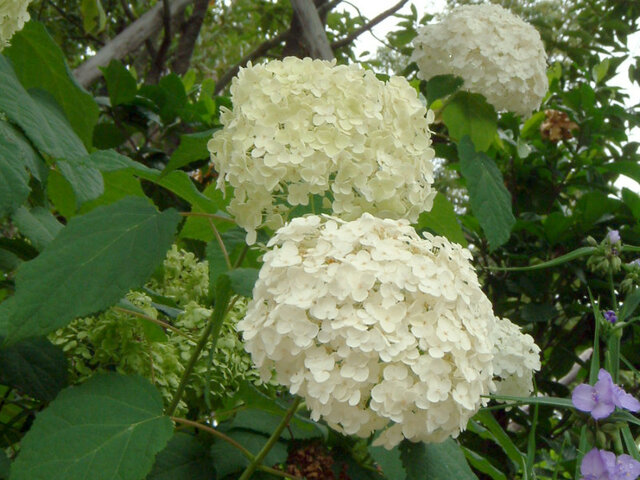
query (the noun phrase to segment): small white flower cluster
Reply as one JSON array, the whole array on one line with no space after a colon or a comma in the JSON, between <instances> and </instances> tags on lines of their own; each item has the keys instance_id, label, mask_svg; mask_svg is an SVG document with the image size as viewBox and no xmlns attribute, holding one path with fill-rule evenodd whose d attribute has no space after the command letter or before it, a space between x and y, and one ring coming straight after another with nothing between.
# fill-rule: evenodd
<instances>
[{"instance_id":1,"label":"small white flower cluster","mask_svg":"<svg viewBox=\"0 0 640 480\"><path fill-rule=\"evenodd\" d=\"M27 8L31 0L0 0L0 51L9 44L9 41L14 34L22 29L24 25L30 18Z\"/></svg>"},{"instance_id":2,"label":"small white flower cluster","mask_svg":"<svg viewBox=\"0 0 640 480\"><path fill-rule=\"evenodd\" d=\"M546 54L539 34L535 28L499 5L482 4L461 6L448 15L441 23L427 25L420 30L414 41L415 49L411 58L419 67L418 77L427 80L437 75L454 74L464 79L464 89L484 95L496 109L510 111L526 116L538 108L548 89L548 82L546 74Z\"/></svg>"},{"instance_id":3,"label":"small white flower cluster","mask_svg":"<svg viewBox=\"0 0 640 480\"><path fill-rule=\"evenodd\" d=\"M430 210L436 193L431 187L433 180L432 150L428 124L433 121L433 115L418 98L417 93L403 77L393 77L386 83L378 80L373 72L354 65L337 65L333 62L288 57L283 60L243 68L232 82L231 93L234 109L223 111L221 118L224 128L216 132L208 145L218 176L218 188L224 189L226 180L235 190L228 210L248 233L248 243L254 243L257 228L265 225L275 230L284 224L292 207L308 204L311 195L323 196L330 204L333 213L347 220L358 218L364 211L386 218L407 218L414 223L421 212Z\"/></svg>"},{"instance_id":4,"label":"small white flower cluster","mask_svg":"<svg viewBox=\"0 0 640 480\"><path fill-rule=\"evenodd\" d=\"M495 342L494 347L494 357L493 364L496 389L495 393L501 395L523 396L528 394L533 390L532 377L533 372L541 369L540 356L540 348L534 343L534 339L529 335L521 332L519 327L507 319L501 318L496 318L495 329L492 334Z\"/></svg>"},{"instance_id":5,"label":"small white flower cluster","mask_svg":"<svg viewBox=\"0 0 640 480\"><path fill-rule=\"evenodd\" d=\"M489 301L480 289L469 251L443 237L426 234L421 239L407 220L380 219L366 213L350 223L331 216L310 216L293 219L271 239L246 317L238 323L246 347L265 381L275 372L277 382L305 398L313 419L323 418L334 428L345 433L366 437L375 431L383 431L376 442L390 448L405 438L414 441L442 441L451 435L457 436L485 400L481 397L494 390L493 374L496 370L501 375L531 375L529 357L524 354L524 365L519 344L512 348L510 338L514 336L524 346L526 342L518 329L500 328L500 345L510 345L506 352L499 352L494 340L496 321Z\"/></svg>"}]
</instances>

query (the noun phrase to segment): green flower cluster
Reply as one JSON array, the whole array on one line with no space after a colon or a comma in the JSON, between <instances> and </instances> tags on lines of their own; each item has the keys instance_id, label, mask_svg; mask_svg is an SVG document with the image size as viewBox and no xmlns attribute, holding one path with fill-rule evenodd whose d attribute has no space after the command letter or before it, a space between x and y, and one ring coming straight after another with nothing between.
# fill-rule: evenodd
<instances>
[{"instance_id":1,"label":"green flower cluster","mask_svg":"<svg viewBox=\"0 0 640 480\"><path fill-rule=\"evenodd\" d=\"M168 253L162 268L146 286L145 292L130 291L125 298L138 310L113 307L96 316L80 318L50 335L51 341L62 348L69 360L71 381L82 382L97 372L116 371L125 374L139 374L149 379L161 392L166 404L170 402L183 374L193 348L212 312L205 304L208 292L208 264L197 260L194 254L179 249L174 245ZM208 410L218 408L223 401L234 394L242 381L256 381L259 377L252 367L249 355L245 351L234 326L246 313L246 299L239 299L225 319L216 347L212 352L209 344L205 348L195 366L178 411L183 412L194 409ZM151 298L165 297L176 304L178 309L166 309ZM162 327L152 320L158 320L176 328L180 333ZM178 313L169 317L173 311Z\"/></svg>"}]
</instances>

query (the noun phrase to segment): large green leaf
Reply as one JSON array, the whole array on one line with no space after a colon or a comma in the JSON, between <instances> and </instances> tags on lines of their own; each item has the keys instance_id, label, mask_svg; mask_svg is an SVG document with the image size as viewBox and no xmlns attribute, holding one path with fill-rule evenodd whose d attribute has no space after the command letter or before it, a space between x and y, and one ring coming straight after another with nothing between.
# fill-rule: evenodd
<instances>
[{"instance_id":1,"label":"large green leaf","mask_svg":"<svg viewBox=\"0 0 640 480\"><path fill-rule=\"evenodd\" d=\"M43 25L34 21L25 24L23 29L12 37L11 46L4 50L3 54L10 58L18 78L25 89L38 88L50 93L63 110L69 122L86 147L90 148L92 144L92 135L93 129L98 119L99 109L93 97L78 84L67 66L63 52L48 33Z\"/></svg>"},{"instance_id":2,"label":"large green leaf","mask_svg":"<svg viewBox=\"0 0 640 480\"><path fill-rule=\"evenodd\" d=\"M40 251L50 243L64 226L52 215L50 211L42 207L36 207L30 210L23 206L17 210L13 216L13 222L18 228L21 234L28 238L36 249Z\"/></svg>"},{"instance_id":3,"label":"large green leaf","mask_svg":"<svg viewBox=\"0 0 640 480\"><path fill-rule=\"evenodd\" d=\"M207 148L208 141L212 138L212 135L215 130L207 130L207 131L184 135L180 136L180 143L178 147L172 154L168 163L163 172L164 174L182 167L192 162L209 158L209 152Z\"/></svg>"},{"instance_id":4,"label":"large green leaf","mask_svg":"<svg viewBox=\"0 0 640 480\"><path fill-rule=\"evenodd\" d=\"M460 91L453 96L446 105L442 113L442 118L449 131L449 135L459 142L465 136L469 136L478 151L485 151L489 148L493 141L497 131L497 115L493 107L487 103L482 95L470 93L465 91Z\"/></svg>"},{"instance_id":5,"label":"large green leaf","mask_svg":"<svg viewBox=\"0 0 640 480\"><path fill-rule=\"evenodd\" d=\"M4 56L0 56L0 111L4 112L11 121L21 127L24 132L37 148L54 158L74 158L86 155L87 151L79 137L74 132L62 113L56 109L55 104L44 99L42 95L30 95L19 82L11 64Z\"/></svg>"},{"instance_id":6,"label":"large green leaf","mask_svg":"<svg viewBox=\"0 0 640 480\"><path fill-rule=\"evenodd\" d=\"M380 446L375 447L371 446L368 449L370 454L382 472L385 478L389 480L405 480L407 476L401 460L401 453L398 446L390 450Z\"/></svg>"},{"instance_id":7,"label":"large green leaf","mask_svg":"<svg viewBox=\"0 0 640 480\"><path fill-rule=\"evenodd\" d=\"M253 288L258 278L259 270L254 268L238 268L225 273L230 279L233 292L244 297L252 297Z\"/></svg>"},{"instance_id":8,"label":"large green leaf","mask_svg":"<svg viewBox=\"0 0 640 480\"><path fill-rule=\"evenodd\" d=\"M5 480L9 478L10 468L10 462L5 453L3 449L0 449L0 478L1 480Z\"/></svg>"},{"instance_id":9,"label":"large green leaf","mask_svg":"<svg viewBox=\"0 0 640 480\"><path fill-rule=\"evenodd\" d=\"M432 230L436 233L447 237L450 241L458 243L466 248L467 243L458 220L452 204L443 194L438 193L435 198L431 211L421 213L418 222L417 227L421 229L427 228Z\"/></svg>"},{"instance_id":10,"label":"large green leaf","mask_svg":"<svg viewBox=\"0 0 640 480\"><path fill-rule=\"evenodd\" d=\"M33 397L47 402L52 400L67 383L67 361L61 349L50 342L45 338L41 337L25 340L0 351L0 383L13 387Z\"/></svg>"},{"instance_id":11,"label":"large green leaf","mask_svg":"<svg viewBox=\"0 0 640 480\"><path fill-rule=\"evenodd\" d=\"M83 19L83 26L85 33L99 33L105 28L106 22L106 15L100 0L82 0L81 5L81 12Z\"/></svg>"},{"instance_id":12,"label":"large green leaf","mask_svg":"<svg viewBox=\"0 0 640 480\"><path fill-rule=\"evenodd\" d=\"M49 406L37 416L32 427L22 441L20 454L12 467L11 480L141 480L150 471L156 454L164 447L172 435L173 427L170 419L162 415L163 407L160 393L144 378L108 374L94 377L82 385L64 390Z\"/></svg>"},{"instance_id":13,"label":"large green leaf","mask_svg":"<svg viewBox=\"0 0 640 480\"><path fill-rule=\"evenodd\" d=\"M215 236L208 219L203 217L191 216L186 221L180 233L180 237L190 238L208 242L214 240ZM225 198L223 192L216 188L215 182L213 183L204 190L203 194L212 201L213 210L205 210L196 205L192 209L193 212L201 212L216 213L219 215L227 215L224 211L232 196L228 191ZM230 217L228 221L213 219L211 220L220 233L230 229L237 225Z\"/></svg>"},{"instance_id":14,"label":"large green leaf","mask_svg":"<svg viewBox=\"0 0 640 480\"><path fill-rule=\"evenodd\" d=\"M98 208L85 215L73 218L68 224L36 259L22 264L18 271L16 279L15 307L11 315L0 318L0 332L6 336L5 343L11 344L25 338L44 335L67 324L72 318L93 313L116 303L126 292L143 284L164 257L173 240L173 235L181 216L173 209L160 213L143 198L126 198L113 204Z\"/></svg>"},{"instance_id":15,"label":"large green leaf","mask_svg":"<svg viewBox=\"0 0 640 480\"><path fill-rule=\"evenodd\" d=\"M249 464L249 460L237 449L233 446L226 442L221 440L216 440L211 449L211 455L213 459L213 464L216 470L218 479L221 479L232 473L242 471ZM235 429L225 433L232 438L254 455L258 454L268 439L268 436L248 431ZM265 466L272 466L286 461L287 455L287 450L286 445L282 442L276 442L262 462ZM233 476L234 479L239 477Z\"/></svg>"},{"instance_id":16,"label":"large green leaf","mask_svg":"<svg viewBox=\"0 0 640 480\"><path fill-rule=\"evenodd\" d=\"M176 433L171 439L164 450L157 455L153 469L150 474L146 477L146 480L210 480L213 478L212 471L212 461L208 450L191 435L184 433Z\"/></svg>"},{"instance_id":17,"label":"large green leaf","mask_svg":"<svg viewBox=\"0 0 640 480\"><path fill-rule=\"evenodd\" d=\"M25 202L30 192L29 179L25 156L35 154L29 146L21 139L21 135L8 123L0 121L0 219L5 216L11 214Z\"/></svg>"},{"instance_id":18,"label":"large green leaf","mask_svg":"<svg viewBox=\"0 0 640 480\"><path fill-rule=\"evenodd\" d=\"M74 192L76 201L78 207L90 200L96 199L104 193L104 182L101 172L84 159L80 158L71 160L61 160L56 162L56 166L64 178L68 181Z\"/></svg>"},{"instance_id":19,"label":"large green leaf","mask_svg":"<svg viewBox=\"0 0 640 480\"><path fill-rule=\"evenodd\" d=\"M511 195L504 185L502 175L494 161L484 153L475 151L473 143L468 137L464 137L458 144L458 152L460 161L461 173L466 180L472 209L474 214L482 227L492 250L505 243L509 238L511 230L515 222L511 206Z\"/></svg>"},{"instance_id":20,"label":"large green leaf","mask_svg":"<svg viewBox=\"0 0 640 480\"><path fill-rule=\"evenodd\" d=\"M407 480L477 480L477 476L471 470L458 444L450 438L443 442L427 444L423 443L414 443L404 440L400 447L401 457L407 475Z\"/></svg>"},{"instance_id":21,"label":"large green leaf","mask_svg":"<svg viewBox=\"0 0 640 480\"><path fill-rule=\"evenodd\" d=\"M137 90L137 84L136 80L133 76L119 60L113 59L108 66L101 69L105 78L107 84L107 88L112 107L132 101L135 97Z\"/></svg>"}]
</instances>

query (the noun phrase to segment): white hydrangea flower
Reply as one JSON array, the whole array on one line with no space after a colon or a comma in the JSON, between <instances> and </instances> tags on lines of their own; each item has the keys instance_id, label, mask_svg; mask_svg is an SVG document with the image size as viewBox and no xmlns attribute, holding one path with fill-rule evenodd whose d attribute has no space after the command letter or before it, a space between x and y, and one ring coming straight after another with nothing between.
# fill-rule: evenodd
<instances>
[{"instance_id":1,"label":"white hydrangea flower","mask_svg":"<svg viewBox=\"0 0 640 480\"><path fill-rule=\"evenodd\" d=\"M521 332L519 327L507 319L496 318L494 337L494 358L493 363L496 388L495 393L500 395L527 396L533 391L532 376L534 371L538 371L541 366L539 355L541 350L534 342L533 338L529 335Z\"/></svg>"},{"instance_id":2,"label":"white hydrangea flower","mask_svg":"<svg viewBox=\"0 0 640 480\"><path fill-rule=\"evenodd\" d=\"M30 18L27 8L31 0L0 0L0 51L9 44L9 41L14 34L22 29L24 25Z\"/></svg>"},{"instance_id":3,"label":"white hydrangea flower","mask_svg":"<svg viewBox=\"0 0 640 480\"><path fill-rule=\"evenodd\" d=\"M441 237L427 234L421 239L407 220L380 219L366 213L351 223L331 216L309 216L295 219L277 231L271 241L246 316L238 325L247 349L265 381L275 373L276 381L305 398L313 419L323 418L338 431L365 437L376 431L383 431L376 442L391 448L403 439L437 442L458 435L495 387L493 383L495 347L493 338L496 322L490 302L480 289L469 251ZM520 357L502 357L499 373L526 372L527 365L519 366Z\"/></svg>"},{"instance_id":4,"label":"white hydrangea flower","mask_svg":"<svg viewBox=\"0 0 640 480\"><path fill-rule=\"evenodd\" d=\"M487 4L461 6L452 11L441 23L423 26L414 40L415 49L411 58L419 67L418 77L427 80L437 75L452 74L464 78L464 88L483 95L496 109L510 111L526 116L538 108L548 89L548 82L546 74L546 54L539 34L535 28L499 5Z\"/></svg>"},{"instance_id":5,"label":"white hydrangea flower","mask_svg":"<svg viewBox=\"0 0 640 480\"><path fill-rule=\"evenodd\" d=\"M223 110L221 118L224 128L216 132L208 145L214 165L219 173L218 188L223 189L227 180L235 190L228 210L247 231L249 244L254 242L256 229L265 225L275 230L284 224L291 209L298 205L308 205L311 195L327 196L334 214L348 220L358 218L364 211L386 218L407 218L414 223L421 212L430 210L436 193L432 188L434 151L431 147L429 123L433 121L433 112L427 110L404 77L393 77L386 83L378 80L373 72L354 65L337 65L333 62L288 57L283 60L242 68L230 87L234 110Z\"/></svg>"}]
</instances>

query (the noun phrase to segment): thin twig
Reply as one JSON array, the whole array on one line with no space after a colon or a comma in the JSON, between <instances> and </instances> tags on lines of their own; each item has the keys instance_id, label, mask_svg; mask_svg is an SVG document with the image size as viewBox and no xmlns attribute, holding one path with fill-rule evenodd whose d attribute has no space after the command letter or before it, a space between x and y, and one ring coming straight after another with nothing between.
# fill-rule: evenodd
<instances>
[{"instance_id":1,"label":"thin twig","mask_svg":"<svg viewBox=\"0 0 640 480\"><path fill-rule=\"evenodd\" d=\"M336 41L331 44L331 48L334 50L343 47L351 42L363 33L370 30L380 22L396 12L406 4L409 0L402 0L395 5L372 19L371 21L360 27L350 34L342 39Z\"/></svg>"},{"instance_id":2,"label":"thin twig","mask_svg":"<svg viewBox=\"0 0 640 480\"><path fill-rule=\"evenodd\" d=\"M228 443L236 448L242 452L245 457L252 461L255 457L252 453L233 439L209 426L193 421L179 417L175 417L171 416L171 420L177 423L188 425L193 427L204 431Z\"/></svg>"},{"instance_id":3,"label":"thin twig","mask_svg":"<svg viewBox=\"0 0 640 480\"><path fill-rule=\"evenodd\" d=\"M207 219L219 245L222 251L228 270L231 270L232 268L229 255L222 239L218 230L213 222L209 216Z\"/></svg>"}]
</instances>

